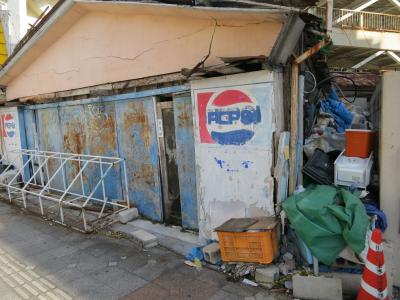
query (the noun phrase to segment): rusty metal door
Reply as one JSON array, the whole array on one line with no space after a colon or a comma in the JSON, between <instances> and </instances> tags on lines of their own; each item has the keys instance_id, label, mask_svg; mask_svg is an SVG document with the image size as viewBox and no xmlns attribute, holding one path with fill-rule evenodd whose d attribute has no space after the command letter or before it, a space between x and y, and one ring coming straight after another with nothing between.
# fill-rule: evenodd
<instances>
[{"instance_id":1,"label":"rusty metal door","mask_svg":"<svg viewBox=\"0 0 400 300\"><path fill-rule=\"evenodd\" d=\"M115 117L115 107L114 103L95 103L84 105L84 117L86 125L86 154L104 156L119 156L118 150L116 124ZM118 166L114 166L108 176L108 180L104 183L107 191L116 199L122 199L122 191L121 184L119 181L121 171ZM91 166L88 170L89 182L91 189L96 183L92 178L99 178L100 172L101 174L100 166L95 167ZM94 195L96 197L101 197L102 192L99 188Z\"/></svg>"},{"instance_id":2,"label":"rusty metal door","mask_svg":"<svg viewBox=\"0 0 400 300\"><path fill-rule=\"evenodd\" d=\"M63 152L63 143L59 116L59 112L58 108L45 108L36 111L36 118L38 141L38 146L39 150L51 151L58 152ZM52 183L52 187L59 189L64 189L64 183L63 178L61 175L57 175L54 179ZM54 160L50 160L48 166L50 174L53 174L57 169L60 165L55 164Z\"/></svg>"},{"instance_id":3,"label":"rusty metal door","mask_svg":"<svg viewBox=\"0 0 400 300\"><path fill-rule=\"evenodd\" d=\"M121 101L115 103L115 111L117 126L118 145L120 157L126 158L128 173L128 178L129 194L130 198L133 203L145 217L155 221L163 221L163 216L161 198L160 174L158 148L156 128L156 121L155 100L152 96L147 98L137 99L133 101Z\"/></svg>"},{"instance_id":4,"label":"rusty metal door","mask_svg":"<svg viewBox=\"0 0 400 300\"><path fill-rule=\"evenodd\" d=\"M181 208L180 197L179 180L176 153L176 144L175 125L173 105L173 101L157 102L157 116L160 153L161 177L163 192L163 203L164 221L169 224L177 225L181 226Z\"/></svg>"},{"instance_id":5,"label":"rusty metal door","mask_svg":"<svg viewBox=\"0 0 400 300\"><path fill-rule=\"evenodd\" d=\"M63 145L63 152L81 154L85 154L86 139L85 128L86 124L85 119L81 117L84 113L83 105L75 105L73 106L62 107L58 109L61 134ZM82 166L79 160L70 162L72 164L66 164L65 169L66 185L68 186L79 172ZM87 194L89 193L89 183L88 181L89 177L86 171L83 171L82 178L83 186L80 181L75 181L71 189L72 192Z\"/></svg>"},{"instance_id":6,"label":"rusty metal door","mask_svg":"<svg viewBox=\"0 0 400 300\"><path fill-rule=\"evenodd\" d=\"M173 96L173 104L175 123L176 149L176 158L179 177L180 199L182 219L182 227L189 229L198 229L198 206L196 193L196 182L195 159L193 124L191 98L189 94L181 94Z\"/></svg>"}]
</instances>

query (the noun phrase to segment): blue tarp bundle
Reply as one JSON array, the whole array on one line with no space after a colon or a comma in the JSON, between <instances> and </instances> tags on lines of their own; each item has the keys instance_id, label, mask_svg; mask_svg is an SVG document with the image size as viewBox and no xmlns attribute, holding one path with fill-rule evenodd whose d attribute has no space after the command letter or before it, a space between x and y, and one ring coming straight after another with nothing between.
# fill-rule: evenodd
<instances>
[{"instance_id":1,"label":"blue tarp bundle","mask_svg":"<svg viewBox=\"0 0 400 300\"><path fill-rule=\"evenodd\" d=\"M335 121L336 125L336 129L338 133L342 133L352 125L353 115L339 99L335 90L333 88L329 94L327 99L321 102L321 107L324 112L331 114Z\"/></svg>"},{"instance_id":2,"label":"blue tarp bundle","mask_svg":"<svg viewBox=\"0 0 400 300\"><path fill-rule=\"evenodd\" d=\"M368 215L371 216L377 216L376 225L376 226L384 232L388 226L386 217L384 212L380 210L379 209L377 204L375 203L364 203L364 206Z\"/></svg>"}]
</instances>

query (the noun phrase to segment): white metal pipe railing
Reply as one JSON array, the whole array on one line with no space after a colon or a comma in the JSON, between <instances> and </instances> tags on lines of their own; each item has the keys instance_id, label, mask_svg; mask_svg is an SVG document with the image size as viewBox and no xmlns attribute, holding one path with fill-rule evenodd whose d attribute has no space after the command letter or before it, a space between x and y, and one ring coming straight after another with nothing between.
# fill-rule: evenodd
<instances>
[{"instance_id":1,"label":"white metal pipe railing","mask_svg":"<svg viewBox=\"0 0 400 300\"><path fill-rule=\"evenodd\" d=\"M55 202L58 208L59 213L60 223L65 224L64 208L69 207L73 207L81 210L84 231L88 231L88 223L103 217L108 204L113 212L129 208L129 195L126 164L124 159L117 157L111 157L81 154L66 153L60 152L24 149L13 152L23 163L22 167L16 170L16 174L12 174L11 180L4 182L0 182L0 186L6 189L10 203L14 199L16 195L20 194L25 208L27 207L27 201L30 201L37 197L39 203L41 215L44 215L44 209L43 200ZM110 200L107 191L106 180L111 180L109 175L113 167L119 167L119 180L112 176L113 180L118 180L121 185L121 195L125 197L124 203L118 203ZM65 170L69 164L75 164L78 163L79 167L67 185L67 180ZM94 167L100 172L91 172L90 177L93 187L86 190L83 174L91 171L87 169ZM99 210L95 212L89 212L92 220L88 220L89 213L84 210L88 208L89 203L99 203ZM58 187L54 179L61 175L63 180L62 187ZM101 199L94 196L101 185ZM2 172L10 171L12 163ZM76 191L73 187L80 184L81 188ZM36 177L40 175L40 182L37 182ZM37 205L37 201L32 201L33 204ZM31 170L26 168L32 166ZM37 168L34 167L37 161Z\"/></svg>"},{"instance_id":2,"label":"white metal pipe railing","mask_svg":"<svg viewBox=\"0 0 400 300\"><path fill-rule=\"evenodd\" d=\"M359 11L355 10L341 9L333 8L333 26L343 28L360 29L374 31L400 32L400 15L395 15L371 12ZM326 18L326 8L322 7L313 7L309 9L309 12L315 15L324 19Z\"/></svg>"}]
</instances>

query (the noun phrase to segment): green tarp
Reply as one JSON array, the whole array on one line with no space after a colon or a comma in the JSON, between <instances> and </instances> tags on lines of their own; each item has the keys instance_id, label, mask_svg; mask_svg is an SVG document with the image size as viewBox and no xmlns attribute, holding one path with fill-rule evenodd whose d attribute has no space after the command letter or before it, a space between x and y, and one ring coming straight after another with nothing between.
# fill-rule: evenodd
<instances>
[{"instance_id":1,"label":"green tarp","mask_svg":"<svg viewBox=\"0 0 400 300\"><path fill-rule=\"evenodd\" d=\"M357 196L344 189L338 189L332 186L320 185L310 185L304 192L290 197L282 203L283 208L287 215L290 222L298 235L310 249L313 256L317 257L319 261L329 265L335 260L340 252L348 245L359 255L364 248L366 235L369 222L364 206Z\"/></svg>"}]
</instances>

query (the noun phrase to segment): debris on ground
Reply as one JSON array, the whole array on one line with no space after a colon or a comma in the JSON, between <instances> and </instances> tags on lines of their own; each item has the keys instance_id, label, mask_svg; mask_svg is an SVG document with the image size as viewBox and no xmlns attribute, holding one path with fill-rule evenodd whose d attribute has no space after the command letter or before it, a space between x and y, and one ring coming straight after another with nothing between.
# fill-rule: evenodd
<instances>
[{"instance_id":1,"label":"debris on ground","mask_svg":"<svg viewBox=\"0 0 400 300\"><path fill-rule=\"evenodd\" d=\"M254 278L255 275L256 265L251 263L238 263L236 264L224 264L221 266L221 270L226 274L227 278L227 280L235 282L239 282L240 281L245 277Z\"/></svg>"},{"instance_id":2,"label":"debris on ground","mask_svg":"<svg viewBox=\"0 0 400 300\"><path fill-rule=\"evenodd\" d=\"M242 283L252 286L257 287L258 285L257 283L253 281L246 278L245 277L242 281Z\"/></svg>"},{"instance_id":3,"label":"debris on ground","mask_svg":"<svg viewBox=\"0 0 400 300\"><path fill-rule=\"evenodd\" d=\"M255 277L255 281L261 285L269 289L273 287L274 283L278 280L280 275L279 276L280 271L278 267L272 264L273 265L268 265L264 267L258 267L256 268Z\"/></svg>"},{"instance_id":4,"label":"debris on ground","mask_svg":"<svg viewBox=\"0 0 400 300\"><path fill-rule=\"evenodd\" d=\"M295 270L296 266L296 263L293 256L290 252L286 252L282 257L283 261L279 264L279 272L283 274L283 275L287 275Z\"/></svg>"},{"instance_id":5,"label":"debris on ground","mask_svg":"<svg viewBox=\"0 0 400 300\"><path fill-rule=\"evenodd\" d=\"M221 258L220 249L219 243L215 242L214 242L210 244L204 247L203 246L202 253L203 251L204 260L208 263L215 265L220 263L221 262Z\"/></svg>"},{"instance_id":6,"label":"debris on ground","mask_svg":"<svg viewBox=\"0 0 400 300\"><path fill-rule=\"evenodd\" d=\"M138 218L139 217L139 213L137 208L129 208L118 213L118 219L120 223L125 224L126 224L131 221Z\"/></svg>"}]
</instances>

